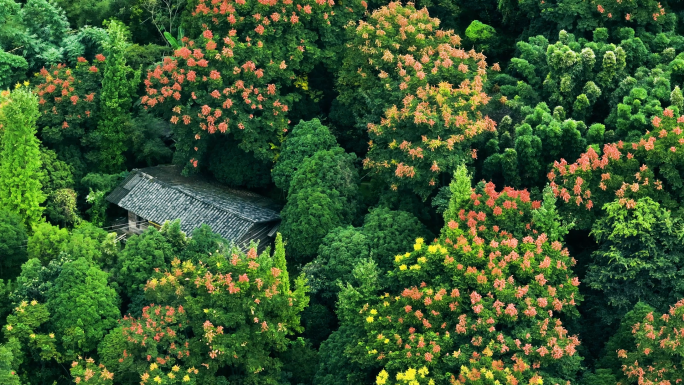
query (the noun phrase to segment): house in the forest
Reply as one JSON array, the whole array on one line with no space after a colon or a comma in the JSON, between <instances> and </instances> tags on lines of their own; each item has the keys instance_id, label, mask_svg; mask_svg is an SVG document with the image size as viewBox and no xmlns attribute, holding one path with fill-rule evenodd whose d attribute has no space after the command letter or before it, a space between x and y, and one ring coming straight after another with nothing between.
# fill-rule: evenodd
<instances>
[{"instance_id":1,"label":"house in the forest","mask_svg":"<svg viewBox=\"0 0 684 385\"><path fill-rule=\"evenodd\" d=\"M250 191L229 188L212 183L199 176L183 177L177 166L159 166L134 170L105 198L110 202L128 211L127 233L140 233L149 225L159 226L165 222L180 219L181 229L190 237L193 231L205 223L215 232L244 249L252 239L258 242L261 250L272 243L280 223L279 208L269 200Z\"/></svg>"}]
</instances>

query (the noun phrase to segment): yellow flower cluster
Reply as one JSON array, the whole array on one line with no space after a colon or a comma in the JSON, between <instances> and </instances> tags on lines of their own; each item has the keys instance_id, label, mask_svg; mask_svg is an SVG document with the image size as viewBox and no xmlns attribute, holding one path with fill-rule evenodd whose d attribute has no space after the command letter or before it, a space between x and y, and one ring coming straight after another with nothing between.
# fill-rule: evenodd
<instances>
[{"instance_id":1,"label":"yellow flower cluster","mask_svg":"<svg viewBox=\"0 0 684 385\"><path fill-rule=\"evenodd\" d=\"M385 385L389 377L389 374L384 370L382 370L378 375L376 379L376 384L379 385Z\"/></svg>"},{"instance_id":2,"label":"yellow flower cluster","mask_svg":"<svg viewBox=\"0 0 684 385\"><path fill-rule=\"evenodd\" d=\"M414 250L416 251L421 250L422 246L424 243L424 239L422 238L418 238L417 240L416 238L416 243L414 245Z\"/></svg>"}]
</instances>

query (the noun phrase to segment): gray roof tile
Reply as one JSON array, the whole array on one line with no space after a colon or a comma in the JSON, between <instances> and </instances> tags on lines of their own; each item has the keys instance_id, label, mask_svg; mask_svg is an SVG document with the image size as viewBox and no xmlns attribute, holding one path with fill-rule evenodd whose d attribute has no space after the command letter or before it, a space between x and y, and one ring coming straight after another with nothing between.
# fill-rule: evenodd
<instances>
[{"instance_id":1,"label":"gray roof tile","mask_svg":"<svg viewBox=\"0 0 684 385\"><path fill-rule=\"evenodd\" d=\"M263 233L271 229L280 219L277 206L265 198L248 191L227 188L210 183L198 176L186 178L181 176L178 168L174 166L159 166L134 170L107 196L107 200L148 220L160 224L168 220L181 219L181 230L189 234L203 224L209 225L213 231L230 241L243 242L252 234L260 238Z\"/></svg>"}]
</instances>

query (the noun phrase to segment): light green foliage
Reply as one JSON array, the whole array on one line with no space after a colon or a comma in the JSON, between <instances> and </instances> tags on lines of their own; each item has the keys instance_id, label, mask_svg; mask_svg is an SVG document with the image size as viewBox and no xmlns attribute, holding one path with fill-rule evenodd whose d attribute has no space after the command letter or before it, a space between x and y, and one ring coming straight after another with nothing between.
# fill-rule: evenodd
<instances>
[{"instance_id":1,"label":"light green foliage","mask_svg":"<svg viewBox=\"0 0 684 385\"><path fill-rule=\"evenodd\" d=\"M69 234L68 230L48 223L41 223L34 227L28 242L27 250L29 259L38 259L43 265L47 265L51 260L57 257L69 240Z\"/></svg>"},{"instance_id":2,"label":"light green foliage","mask_svg":"<svg viewBox=\"0 0 684 385\"><path fill-rule=\"evenodd\" d=\"M482 22L478 20L473 20L470 24L465 31L465 35L470 41L474 43L478 50L484 51L488 51L492 43L495 43L496 31L493 27Z\"/></svg>"},{"instance_id":3,"label":"light green foliage","mask_svg":"<svg viewBox=\"0 0 684 385\"><path fill-rule=\"evenodd\" d=\"M465 165L460 165L454 172L453 178L448 187L449 191L449 199L447 207L444 213L444 218L451 218L455 217L464 204L469 200L472 193L472 188L471 183L472 179Z\"/></svg>"},{"instance_id":4,"label":"light green foliage","mask_svg":"<svg viewBox=\"0 0 684 385\"><path fill-rule=\"evenodd\" d=\"M163 235L171 246L174 253L180 253L186 249L187 249L189 243L193 240L196 235L200 238L199 242L195 238L195 243L202 243L202 244L209 243L202 236L204 232L208 232L213 236L219 239L218 234L213 233L208 225L203 225L199 228L193 231L193 238L189 239L180 227L180 220L178 219L173 221L166 221L162 226L159 232ZM216 249L211 248L207 251L211 251Z\"/></svg>"},{"instance_id":5,"label":"light green foliage","mask_svg":"<svg viewBox=\"0 0 684 385\"><path fill-rule=\"evenodd\" d=\"M109 267L114 262L118 249L115 233L108 233L88 222L82 221L71 233L66 229L44 223L34 227L34 231L28 241L28 258L40 260L45 267L53 260L61 258L64 253L71 259L77 259L81 257L102 267Z\"/></svg>"},{"instance_id":6,"label":"light green foliage","mask_svg":"<svg viewBox=\"0 0 684 385\"><path fill-rule=\"evenodd\" d=\"M681 284L684 259L684 251L681 240L684 235L681 220L673 217L656 202L647 197L637 200L633 207L628 207L617 200L604 206L605 216L596 221L592 229L592 234L602 246L592 256L593 261L587 271L586 282L591 288L602 292L601 301L596 310L607 324L617 321L640 300L645 302L662 312L684 295L684 288Z\"/></svg>"},{"instance_id":7,"label":"light green foliage","mask_svg":"<svg viewBox=\"0 0 684 385\"><path fill-rule=\"evenodd\" d=\"M19 216L4 210L0 210L0 247L0 278L8 279L12 279L18 275L20 267L27 259L27 250L26 250L28 239L26 230Z\"/></svg>"},{"instance_id":8,"label":"light green foliage","mask_svg":"<svg viewBox=\"0 0 684 385\"><path fill-rule=\"evenodd\" d=\"M119 299L114 289L108 286L108 275L92 263L83 258L65 263L51 290L48 292L46 304L51 314L50 322L58 340L62 343L65 350L64 354L69 359L73 359L80 354L94 351L97 345L109 330L115 326L120 315L118 307Z\"/></svg>"},{"instance_id":9,"label":"light green foliage","mask_svg":"<svg viewBox=\"0 0 684 385\"><path fill-rule=\"evenodd\" d=\"M12 369L13 357L12 351L5 346L0 345L0 383L7 385L21 385L21 382L15 370Z\"/></svg>"},{"instance_id":10,"label":"light green foliage","mask_svg":"<svg viewBox=\"0 0 684 385\"><path fill-rule=\"evenodd\" d=\"M272 173L273 180L277 187L286 192L289 191L291 179L302 165L304 159L313 155L317 152L323 150L330 150L337 146L336 140L327 127L321 124L320 120L316 119L309 121L301 121L293 127L292 131L286 138L281 147L279 156L273 168Z\"/></svg>"},{"instance_id":11,"label":"light green foliage","mask_svg":"<svg viewBox=\"0 0 684 385\"><path fill-rule=\"evenodd\" d=\"M102 92L100 96L100 112L98 126L95 134L98 140L99 152L96 156L100 171L108 173L123 171L125 159L123 154L127 149L127 127L130 123L131 117L130 112L133 103L133 99L140 81L140 71L135 71L130 67L126 65L125 50L128 45L125 26L119 22L114 21L109 24L109 40L105 46L106 52L105 70L102 82Z\"/></svg>"},{"instance_id":12,"label":"light green foliage","mask_svg":"<svg viewBox=\"0 0 684 385\"><path fill-rule=\"evenodd\" d=\"M83 222L71 232L68 243L66 243L61 251L69 255L74 260L83 257L88 261L94 263L101 268L111 267L116 260L119 247L116 241L117 233L108 233L88 222Z\"/></svg>"},{"instance_id":13,"label":"light green foliage","mask_svg":"<svg viewBox=\"0 0 684 385\"><path fill-rule=\"evenodd\" d=\"M42 220L41 216L44 208L40 206L46 198L41 189L40 179L42 174L39 147L40 143L36 135L36 121L38 117L38 101L28 88L22 87L10 92L3 92L0 96L0 124L3 128L2 141L2 150L0 154L0 206L9 211L19 214L25 226L29 229Z\"/></svg>"}]
</instances>

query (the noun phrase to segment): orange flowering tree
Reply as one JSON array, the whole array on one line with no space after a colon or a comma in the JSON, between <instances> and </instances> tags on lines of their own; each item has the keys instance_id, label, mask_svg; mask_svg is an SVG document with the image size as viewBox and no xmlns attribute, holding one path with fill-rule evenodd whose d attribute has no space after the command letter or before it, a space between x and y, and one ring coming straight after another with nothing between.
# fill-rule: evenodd
<instances>
[{"instance_id":1,"label":"orange flowering tree","mask_svg":"<svg viewBox=\"0 0 684 385\"><path fill-rule=\"evenodd\" d=\"M39 106L40 114L38 125L42 141L62 155L75 150L80 156L85 152L94 150L97 143L88 142L88 136L96 130L98 113L100 104L99 97L105 64L105 55L98 54L92 63L81 57L74 68L69 68L62 64L47 69L43 68L37 75L35 91L39 98Z\"/></svg>"},{"instance_id":2,"label":"orange flowering tree","mask_svg":"<svg viewBox=\"0 0 684 385\"><path fill-rule=\"evenodd\" d=\"M684 338L681 331L684 326L684 299L670 307L668 312L662 315L656 314L652 311L648 313L638 322L632 326L631 330L634 344L630 346L625 346L610 354L616 354L622 365L622 371L627 380L617 383L626 385L632 383L647 384L674 384L684 382L684 373L682 369L684 365Z\"/></svg>"},{"instance_id":3,"label":"orange flowering tree","mask_svg":"<svg viewBox=\"0 0 684 385\"><path fill-rule=\"evenodd\" d=\"M145 289L147 296L154 304L144 308L141 318L126 316L107 338L107 347L99 353L108 358L104 363L115 375L133 379L141 378L143 384L202 384L214 378L218 371L234 373L229 381L244 381L248 383L268 383L279 376L280 362L272 353L285 350L288 341L287 336L301 330L299 315L308 303L304 277L296 279L294 291L290 287L290 279L286 269L282 239L278 235L274 256L265 252L258 256L254 244L246 253L235 247L226 256L219 252L205 256L198 262L174 260L169 270L156 273L148 282ZM112 349L119 349L115 355Z\"/></svg>"},{"instance_id":4,"label":"orange flowering tree","mask_svg":"<svg viewBox=\"0 0 684 385\"><path fill-rule=\"evenodd\" d=\"M432 191L441 172L452 173L458 163L474 154L467 150L470 139L485 131L494 131L496 126L494 121L482 115L478 110L491 99L483 92L483 85L486 80L487 66L484 55L473 51L467 52L460 47L460 37L449 31L439 29L440 20L430 17L426 9L416 10L410 3L404 6L397 2L393 2L373 12L369 19L350 26L353 36L347 46L347 54L338 80L341 101L350 106L359 123L367 127L370 138L368 155L364 162L364 167L373 170L394 189L403 184L425 197Z\"/></svg>"},{"instance_id":5,"label":"orange flowering tree","mask_svg":"<svg viewBox=\"0 0 684 385\"><path fill-rule=\"evenodd\" d=\"M192 27L203 32L194 39L184 39L184 46L178 49L159 66L149 73L145 82L147 93L141 100L146 109L159 106L171 112L168 117L175 126L177 160L186 165L186 171L196 168L204 158L212 134L231 134L244 151L253 152L258 159L271 160L288 127L287 113L298 96L293 85L296 79L310 71L322 52L316 40L332 34L332 18L339 14L361 15L362 6L356 0L337 7L333 0L262 0L256 1L234 0L198 0L192 12Z\"/></svg>"},{"instance_id":6,"label":"orange flowering tree","mask_svg":"<svg viewBox=\"0 0 684 385\"><path fill-rule=\"evenodd\" d=\"M383 367L376 382L384 385L391 378L414 380L421 384L508 384L541 384L541 378L550 383L565 383L579 367L579 358L575 351L580 341L563 327L561 317L578 317L579 281L570 268L576 263L562 243L562 237L567 231L560 225L554 206L555 200L548 190L544 202L531 201L529 193L508 188L498 193L492 183L472 189L464 167L458 170L451 186L453 193L441 239L429 245L419 238L410 252L395 256L393 270L389 273L403 289L391 294L386 293L364 304L355 316L364 336L357 346L349 347L355 361Z\"/></svg>"},{"instance_id":7,"label":"orange flowering tree","mask_svg":"<svg viewBox=\"0 0 684 385\"><path fill-rule=\"evenodd\" d=\"M671 107L663 111L662 116L654 116L651 123L654 131L649 131L636 142L629 143L621 142L604 145L601 155L591 148L576 161L570 164L565 160L556 161L548 176L553 193L567 204L561 206L562 213L576 219L580 227L589 228L605 204L617 199L628 208L633 208L638 198L647 196L661 203L664 208L677 210L684 196L684 182L679 171L684 163L684 133L683 129L684 116L675 117L676 107Z\"/></svg>"}]
</instances>

